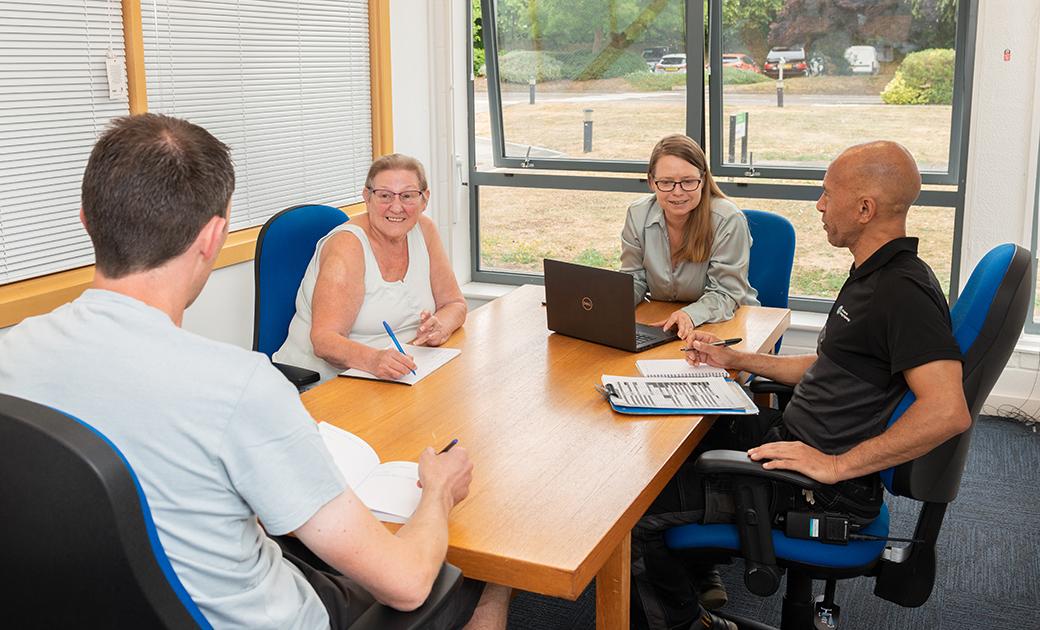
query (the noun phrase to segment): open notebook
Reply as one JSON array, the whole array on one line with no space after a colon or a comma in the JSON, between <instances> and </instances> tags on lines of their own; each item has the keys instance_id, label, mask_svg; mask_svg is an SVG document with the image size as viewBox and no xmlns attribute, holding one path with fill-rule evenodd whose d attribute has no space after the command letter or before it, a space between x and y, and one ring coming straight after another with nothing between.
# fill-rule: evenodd
<instances>
[{"instance_id":1,"label":"open notebook","mask_svg":"<svg viewBox=\"0 0 1040 630\"><path fill-rule=\"evenodd\" d=\"M364 504L379 520L402 523L407 521L415 511L421 497L421 489L417 486L419 465L415 462L395 461L380 463L380 458L369 444L354 434L321 421L318 425L319 432L346 481Z\"/></svg>"},{"instance_id":2,"label":"open notebook","mask_svg":"<svg viewBox=\"0 0 1040 630\"><path fill-rule=\"evenodd\" d=\"M394 380L388 379L382 379L366 371L355 368L352 368L340 373L340 376L344 376L412 385L416 384L424 378L438 369L461 353L460 349L417 346L405 344L403 347L406 354L410 355L416 363L416 374L407 373L399 379ZM392 345L386 349L394 349Z\"/></svg>"},{"instance_id":3,"label":"open notebook","mask_svg":"<svg viewBox=\"0 0 1040 630\"><path fill-rule=\"evenodd\" d=\"M636 366L641 375L645 377L668 378L690 378L713 377L728 378L729 374L727 370L703 364L695 366L691 365L684 359L664 359L662 360L636 360Z\"/></svg>"}]
</instances>

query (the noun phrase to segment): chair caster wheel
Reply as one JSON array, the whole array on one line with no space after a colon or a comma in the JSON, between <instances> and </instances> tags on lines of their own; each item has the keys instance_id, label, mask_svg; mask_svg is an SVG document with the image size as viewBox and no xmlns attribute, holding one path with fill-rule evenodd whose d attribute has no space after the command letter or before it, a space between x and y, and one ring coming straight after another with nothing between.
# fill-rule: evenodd
<instances>
[{"instance_id":1,"label":"chair caster wheel","mask_svg":"<svg viewBox=\"0 0 1040 630\"><path fill-rule=\"evenodd\" d=\"M840 607L832 602L824 602L824 596L818 596L814 605L813 626L814 630L836 630L840 616Z\"/></svg>"}]
</instances>

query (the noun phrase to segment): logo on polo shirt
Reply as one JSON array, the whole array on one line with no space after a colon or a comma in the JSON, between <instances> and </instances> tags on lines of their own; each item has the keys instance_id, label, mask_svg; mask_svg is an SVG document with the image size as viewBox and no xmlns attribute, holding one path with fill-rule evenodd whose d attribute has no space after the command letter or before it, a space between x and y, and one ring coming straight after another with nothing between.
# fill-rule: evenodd
<instances>
[{"instance_id":1,"label":"logo on polo shirt","mask_svg":"<svg viewBox=\"0 0 1040 630\"><path fill-rule=\"evenodd\" d=\"M847 322L851 321L848 313L842 305L839 305L836 311L837 315L838 315Z\"/></svg>"}]
</instances>

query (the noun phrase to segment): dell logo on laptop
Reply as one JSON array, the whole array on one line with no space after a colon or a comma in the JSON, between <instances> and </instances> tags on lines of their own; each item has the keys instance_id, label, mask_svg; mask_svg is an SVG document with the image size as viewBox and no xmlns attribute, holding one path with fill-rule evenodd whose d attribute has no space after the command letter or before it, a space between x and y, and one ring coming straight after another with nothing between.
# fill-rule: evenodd
<instances>
[{"instance_id":1,"label":"dell logo on laptop","mask_svg":"<svg viewBox=\"0 0 1040 630\"><path fill-rule=\"evenodd\" d=\"M590 297L586 296L581 299L581 304L583 309L587 311L591 311L593 307L593 303Z\"/></svg>"}]
</instances>

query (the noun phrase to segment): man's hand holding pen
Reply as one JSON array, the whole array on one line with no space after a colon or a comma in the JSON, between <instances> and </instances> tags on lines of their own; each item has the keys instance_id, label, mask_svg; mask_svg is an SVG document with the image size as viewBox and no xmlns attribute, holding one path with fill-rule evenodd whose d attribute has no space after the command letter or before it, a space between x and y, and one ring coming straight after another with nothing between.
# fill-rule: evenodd
<instances>
[{"instance_id":1,"label":"man's hand holding pen","mask_svg":"<svg viewBox=\"0 0 1040 630\"><path fill-rule=\"evenodd\" d=\"M701 331L693 331L685 340L686 361L694 366L702 363L712 366L731 370L737 368L736 363L742 353L729 347L741 341L740 339L734 339L724 340L710 333Z\"/></svg>"}]
</instances>

